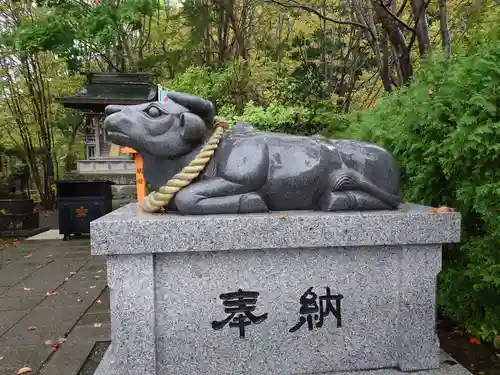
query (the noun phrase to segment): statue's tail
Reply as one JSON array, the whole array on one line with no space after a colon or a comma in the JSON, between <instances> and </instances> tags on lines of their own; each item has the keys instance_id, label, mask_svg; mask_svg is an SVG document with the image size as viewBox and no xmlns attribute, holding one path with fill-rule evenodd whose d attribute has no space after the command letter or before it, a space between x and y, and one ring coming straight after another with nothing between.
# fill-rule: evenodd
<instances>
[{"instance_id":1,"label":"statue's tail","mask_svg":"<svg viewBox=\"0 0 500 375\"><path fill-rule=\"evenodd\" d=\"M380 188L367 179L367 178L360 173L354 170L349 170L344 173L339 174L335 174L332 188L333 191L360 190L369 194L379 199L395 210L402 202L401 196L392 194Z\"/></svg>"}]
</instances>

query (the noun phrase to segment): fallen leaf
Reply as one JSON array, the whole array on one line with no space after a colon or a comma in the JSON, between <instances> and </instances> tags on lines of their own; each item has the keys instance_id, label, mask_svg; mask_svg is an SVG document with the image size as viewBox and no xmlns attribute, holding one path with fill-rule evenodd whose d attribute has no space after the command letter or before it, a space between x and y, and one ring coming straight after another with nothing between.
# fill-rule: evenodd
<instances>
[{"instance_id":1,"label":"fallen leaf","mask_svg":"<svg viewBox=\"0 0 500 375\"><path fill-rule=\"evenodd\" d=\"M50 292L47 292L46 295L49 296L56 296L58 293L54 291Z\"/></svg>"},{"instance_id":2,"label":"fallen leaf","mask_svg":"<svg viewBox=\"0 0 500 375\"><path fill-rule=\"evenodd\" d=\"M287 220L290 218L288 216L284 215L282 216L280 216L279 219L282 220Z\"/></svg>"},{"instance_id":3,"label":"fallen leaf","mask_svg":"<svg viewBox=\"0 0 500 375\"><path fill-rule=\"evenodd\" d=\"M31 291L32 289L33 288L24 287L24 291Z\"/></svg>"},{"instance_id":4,"label":"fallen leaf","mask_svg":"<svg viewBox=\"0 0 500 375\"><path fill-rule=\"evenodd\" d=\"M493 346L496 348L494 349L500 350L500 335L496 336L495 337L493 340Z\"/></svg>"},{"instance_id":5,"label":"fallen leaf","mask_svg":"<svg viewBox=\"0 0 500 375\"><path fill-rule=\"evenodd\" d=\"M95 327L97 328L102 327L103 323L97 322L95 322L94 324L94 328Z\"/></svg>"},{"instance_id":6,"label":"fallen leaf","mask_svg":"<svg viewBox=\"0 0 500 375\"><path fill-rule=\"evenodd\" d=\"M33 255L33 253L29 253L24 257L27 258L34 256Z\"/></svg>"},{"instance_id":7,"label":"fallen leaf","mask_svg":"<svg viewBox=\"0 0 500 375\"><path fill-rule=\"evenodd\" d=\"M25 374L25 373L32 372L32 369L28 367L22 367L24 368L19 369L16 374L18 375Z\"/></svg>"},{"instance_id":8,"label":"fallen leaf","mask_svg":"<svg viewBox=\"0 0 500 375\"><path fill-rule=\"evenodd\" d=\"M470 337L469 340L470 343L478 345L481 344L480 340L474 337Z\"/></svg>"},{"instance_id":9,"label":"fallen leaf","mask_svg":"<svg viewBox=\"0 0 500 375\"><path fill-rule=\"evenodd\" d=\"M97 300L96 302L97 304L101 304L103 302L101 300Z\"/></svg>"},{"instance_id":10,"label":"fallen leaf","mask_svg":"<svg viewBox=\"0 0 500 375\"><path fill-rule=\"evenodd\" d=\"M91 287L90 285L90 289L96 288L96 285L92 285Z\"/></svg>"},{"instance_id":11,"label":"fallen leaf","mask_svg":"<svg viewBox=\"0 0 500 375\"><path fill-rule=\"evenodd\" d=\"M35 331L37 328L35 326L32 326L28 327L27 331L32 332L30 331Z\"/></svg>"},{"instance_id":12,"label":"fallen leaf","mask_svg":"<svg viewBox=\"0 0 500 375\"><path fill-rule=\"evenodd\" d=\"M447 206L441 206L436 210L437 214L450 213L454 212L456 211L452 208Z\"/></svg>"},{"instance_id":13,"label":"fallen leaf","mask_svg":"<svg viewBox=\"0 0 500 375\"><path fill-rule=\"evenodd\" d=\"M429 214L441 214L457 212L454 209L446 206L442 206L437 209L433 209L429 211Z\"/></svg>"}]
</instances>

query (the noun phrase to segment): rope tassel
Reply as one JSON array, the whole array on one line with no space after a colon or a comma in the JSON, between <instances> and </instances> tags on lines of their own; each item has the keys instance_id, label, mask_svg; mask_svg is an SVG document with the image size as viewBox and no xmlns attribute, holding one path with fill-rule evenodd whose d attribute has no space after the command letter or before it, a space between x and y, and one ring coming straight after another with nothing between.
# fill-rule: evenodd
<instances>
[{"instance_id":1,"label":"rope tassel","mask_svg":"<svg viewBox=\"0 0 500 375\"><path fill-rule=\"evenodd\" d=\"M141 203L142 209L146 212L152 213L157 212L166 207L177 192L192 183L200 174L209 162L219 145L222 136L228 127L228 123L216 118L214 126L215 130L205 145L192 161L177 174L172 177L164 186L160 187L158 191L153 192L146 196Z\"/></svg>"}]
</instances>

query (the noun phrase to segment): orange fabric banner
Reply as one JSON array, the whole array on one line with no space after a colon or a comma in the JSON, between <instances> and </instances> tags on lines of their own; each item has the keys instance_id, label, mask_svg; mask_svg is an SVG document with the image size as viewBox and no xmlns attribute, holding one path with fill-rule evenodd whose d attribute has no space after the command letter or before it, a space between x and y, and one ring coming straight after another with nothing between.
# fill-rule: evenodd
<instances>
[{"instance_id":1,"label":"orange fabric banner","mask_svg":"<svg viewBox=\"0 0 500 375\"><path fill-rule=\"evenodd\" d=\"M138 154L134 149L127 147L121 148L121 153L126 154L132 154L135 162L136 174L136 185L138 204L142 201L146 195L147 188L145 180L143 174L143 160L140 154Z\"/></svg>"}]
</instances>

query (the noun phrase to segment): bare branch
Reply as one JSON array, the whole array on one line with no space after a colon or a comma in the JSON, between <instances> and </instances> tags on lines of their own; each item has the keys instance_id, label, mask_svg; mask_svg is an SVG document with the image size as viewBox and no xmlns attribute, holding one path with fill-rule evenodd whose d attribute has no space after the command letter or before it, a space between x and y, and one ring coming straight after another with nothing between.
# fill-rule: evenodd
<instances>
[{"instance_id":1,"label":"bare branch","mask_svg":"<svg viewBox=\"0 0 500 375\"><path fill-rule=\"evenodd\" d=\"M413 33L415 33L415 29L411 27L389 9L385 3L384 5L384 0L378 0L379 3L382 8L395 20L407 30Z\"/></svg>"},{"instance_id":2,"label":"bare branch","mask_svg":"<svg viewBox=\"0 0 500 375\"><path fill-rule=\"evenodd\" d=\"M401 5L400 9L399 9L396 14L398 18L399 17L400 17L404 10L407 4L407 0L404 0L402 4Z\"/></svg>"},{"instance_id":3,"label":"bare branch","mask_svg":"<svg viewBox=\"0 0 500 375\"><path fill-rule=\"evenodd\" d=\"M296 0L288 0L288 3L284 3L280 1L276 0L264 0L269 3L273 3L283 7L290 8L296 8L301 9L314 14L321 19L337 24L342 25L348 25L353 26L364 29L368 29L366 26L356 22L350 21L343 21L332 18L322 14L315 9L306 5L298 3Z\"/></svg>"}]
</instances>

